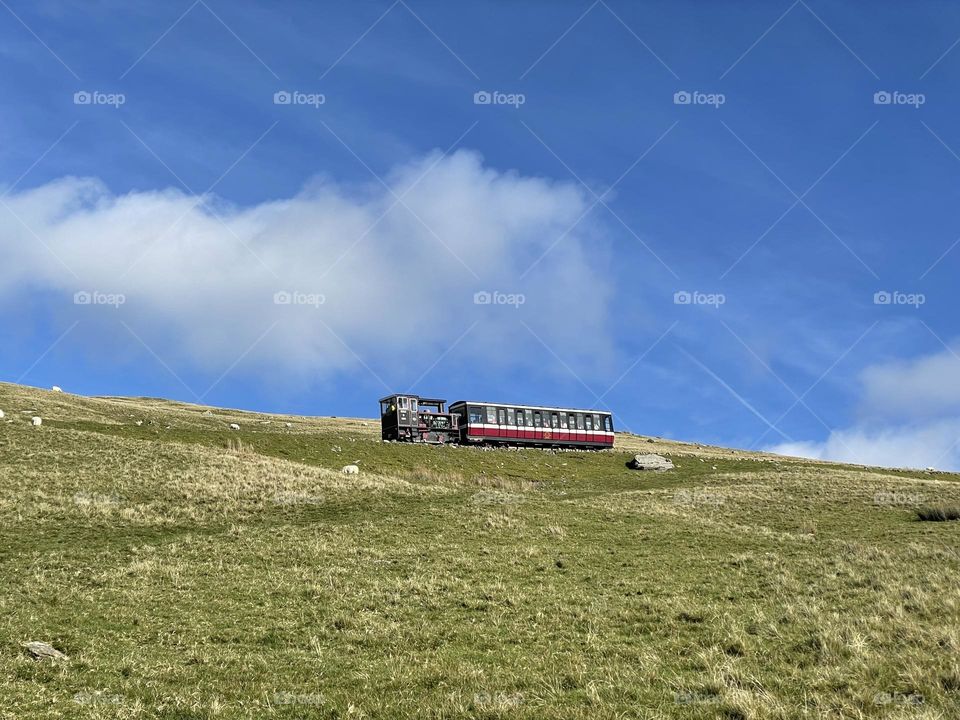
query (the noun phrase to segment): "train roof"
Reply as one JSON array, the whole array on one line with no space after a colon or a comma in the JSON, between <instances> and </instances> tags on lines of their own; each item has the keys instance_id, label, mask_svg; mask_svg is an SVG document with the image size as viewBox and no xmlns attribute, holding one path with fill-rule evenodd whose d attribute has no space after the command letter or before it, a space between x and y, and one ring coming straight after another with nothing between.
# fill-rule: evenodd
<instances>
[{"instance_id":1,"label":"train roof","mask_svg":"<svg viewBox=\"0 0 960 720\"><path fill-rule=\"evenodd\" d=\"M459 405L468 405L489 406L553 411L566 412L612 415L610 410L566 408L560 407L537 406L514 403L503 403L483 401L471 401L459 400L449 405L451 409Z\"/></svg>"},{"instance_id":2,"label":"train roof","mask_svg":"<svg viewBox=\"0 0 960 720\"><path fill-rule=\"evenodd\" d=\"M445 400L437 398L428 398L410 393L395 393L379 399L379 402L385 402L396 397L409 397L416 398L421 403L425 404L446 403Z\"/></svg>"}]
</instances>

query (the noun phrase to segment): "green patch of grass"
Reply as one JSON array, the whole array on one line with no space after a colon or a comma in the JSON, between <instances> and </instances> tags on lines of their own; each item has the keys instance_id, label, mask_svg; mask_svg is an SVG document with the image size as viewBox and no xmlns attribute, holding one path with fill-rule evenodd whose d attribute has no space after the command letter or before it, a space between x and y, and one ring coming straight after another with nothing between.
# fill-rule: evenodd
<instances>
[{"instance_id":1,"label":"green patch of grass","mask_svg":"<svg viewBox=\"0 0 960 720\"><path fill-rule=\"evenodd\" d=\"M46 415L40 431L15 422L0 431L0 718L468 718L859 718L960 716L958 571L960 524L919 524L906 500L921 496L929 506L960 507L960 489L951 476L811 463L622 438L613 452L580 453L381 444L372 423L234 415L171 403L50 397L0 385L0 405L12 413L28 400ZM671 456L677 470L643 474L623 466L633 453L650 449ZM62 663L34 662L20 645L43 639L71 656ZM349 478L338 471L358 459L362 474Z\"/></svg>"}]
</instances>

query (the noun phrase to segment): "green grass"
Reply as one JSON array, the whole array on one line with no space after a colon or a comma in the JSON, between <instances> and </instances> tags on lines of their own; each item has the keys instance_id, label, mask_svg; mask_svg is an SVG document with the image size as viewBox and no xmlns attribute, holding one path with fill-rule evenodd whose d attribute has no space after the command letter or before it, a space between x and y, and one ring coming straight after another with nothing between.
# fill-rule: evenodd
<instances>
[{"instance_id":1,"label":"green grass","mask_svg":"<svg viewBox=\"0 0 960 720\"><path fill-rule=\"evenodd\" d=\"M960 504L957 476L812 463L619 435L615 451L584 453L420 447L380 443L374 421L283 418L141 400L83 399L0 384L0 406L14 422L0 424L0 718L192 718L832 718L960 717L959 523L917 523L918 507ZM625 461L639 451L662 452L679 465L675 471L649 474L628 470ZM43 639L71 656L63 663L35 662L21 645ZM29 428L25 408L44 416L42 429ZM360 461L360 477L342 476L340 466Z\"/></svg>"}]
</instances>

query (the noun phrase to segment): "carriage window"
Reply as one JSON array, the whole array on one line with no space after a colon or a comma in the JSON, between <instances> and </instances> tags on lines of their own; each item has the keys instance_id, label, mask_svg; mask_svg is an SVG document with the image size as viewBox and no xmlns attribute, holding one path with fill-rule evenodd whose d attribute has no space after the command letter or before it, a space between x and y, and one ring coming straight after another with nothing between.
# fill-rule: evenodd
<instances>
[{"instance_id":1,"label":"carriage window","mask_svg":"<svg viewBox=\"0 0 960 720\"><path fill-rule=\"evenodd\" d=\"M517 426L524 426L524 411L521 409L516 409L515 414L516 422Z\"/></svg>"},{"instance_id":2,"label":"carriage window","mask_svg":"<svg viewBox=\"0 0 960 720\"><path fill-rule=\"evenodd\" d=\"M472 423L482 423L483 419L483 415L481 407L471 406L469 408L469 421Z\"/></svg>"},{"instance_id":3,"label":"carriage window","mask_svg":"<svg viewBox=\"0 0 960 720\"><path fill-rule=\"evenodd\" d=\"M560 426L563 430L564 429L568 428L568 417L565 415L562 416L560 416Z\"/></svg>"},{"instance_id":4,"label":"carriage window","mask_svg":"<svg viewBox=\"0 0 960 720\"><path fill-rule=\"evenodd\" d=\"M515 410L512 408L508 408L506 412L507 412L507 425L515 425Z\"/></svg>"},{"instance_id":5,"label":"carriage window","mask_svg":"<svg viewBox=\"0 0 960 720\"><path fill-rule=\"evenodd\" d=\"M533 410L525 410L526 424L528 427L532 427L534 423L533 420Z\"/></svg>"},{"instance_id":6,"label":"carriage window","mask_svg":"<svg viewBox=\"0 0 960 720\"><path fill-rule=\"evenodd\" d=\"M557 413L551 413L551 427L556 428L560 428L560 422L559 417Z\"/></svg>"},{"instance_id":7,"label":"carriage window","mask_svg":"<svg viewBox=\"0 0 960 720\"><path fill-rule=\"evenodd\" d=\"M541 413L538 411L533 413L533 423L534 427L542 427L542 418Z\"/></svg>"},{"instance_id":8,"label":"carriage window","mask_svg":"<svg viewBox=\"0 0 960 720\"><path fill-rule=\"evenodd\" d=\"M503 426L507 421L506 416L506 410L502 408L498 408L498 423Z\"/></svg>"},{"instance_id":9,"label":"carriage window","mask_svg":"<svg viewBox=\"0 0 960 720\"><path fill-rule=\"evenodd\" d=\"M402 397L398 398L398 407L402 409L406 409L407 407L407 398L405 397Z\"/></svg>"},{"instance_id":10,"label":"carriage window","mask_svg":"<svg viewBox=\"0 0 960 720\"><path fill-rule=\"evenodd\" d=\"M604 427L607 432L612 432L612 421L611 416L604 416Z\"/></svg>"},{"instance_id":11,"label":"carriage window","mask_svg":"<svg viewBox=\"0 0 960 720\"><path fill-rule=\"evenodd\" d=\"M411 410L416 411L417 409L417 399L411 397L410 402L411 406Z\"/></svg>"},{"instance_id":12,"label":"carriage window","mask_svg":"<svg viewBox=\"0 0 960 720\"><path fill-rule=\"evenodd\" d=\"M585 429L589 431L593 431L593 417L590 415L585 415Z\"/></svg>"},{"instance_id":13,"label":"carriage window","mask_svg":"<svg viewBox=\"0 0 960 720\"><path fill-rule=\"evenodd\" d=\"M570 429L576 429L576 417L573 413L568 416L568 424Z\"/></svg>"},{"instance_id":14,"label":"carriage window","mask_svg":"<svg viewBox=\"0 0 960 720\"><path fill-rule=\"evenodd\" d=\"M593 416L594 424L594 429L599 430L601 429L601 422L600 417L599 415L595 415Z\"/></svg>"},{"instance_id":15,"label":"carriage window","mask_svg":"<svg viewBox=\"0 0 960 720\"><path fill-rule=\"evenodd\" d=\"M486 416L488 424L496 424L497 421L496 416L496 409L491 406L486 406Z\"/></svg>"}]
</instances>

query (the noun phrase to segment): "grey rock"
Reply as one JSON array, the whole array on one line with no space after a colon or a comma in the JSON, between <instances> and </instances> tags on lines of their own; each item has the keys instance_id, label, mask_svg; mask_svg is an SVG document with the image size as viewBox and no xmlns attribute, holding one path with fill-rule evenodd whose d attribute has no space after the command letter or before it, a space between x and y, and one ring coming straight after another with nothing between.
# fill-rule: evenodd
<instances>
[{"instance_id":1,"label":"grey rock","mask_svg":"<svg viewBox=\"0 0 960 720\"><path fill-rule=\"evenodd\" d=\"M37 659L68 660L68 656L53 647L49 644L41 641L32 641L25 644L24 646L31 655Z\"/></svg>"},{"instance_id":2,"label":"grey rock","mask_svg":"<svg viewBox=\"0 0 960 720\"><path fill-rule=\"evenodd\" d=\"M660 455L654 454L638 454L627 464L631 469L640 470L652 470L661 471L675 468L672 461Z\"/></svg>"}]
</instances>

